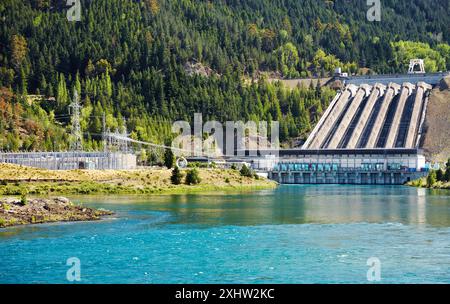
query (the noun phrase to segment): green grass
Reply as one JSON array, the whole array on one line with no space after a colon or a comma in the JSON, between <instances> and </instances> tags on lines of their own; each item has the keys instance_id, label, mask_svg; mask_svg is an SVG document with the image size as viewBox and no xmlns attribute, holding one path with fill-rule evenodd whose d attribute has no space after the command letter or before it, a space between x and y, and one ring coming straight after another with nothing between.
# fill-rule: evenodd
<instances>
[{"instance_id":1,"label":"green grass","mask_svg":"<svg viewBox=\"0 0 450 304\"><path fill-rule=\"evenodd\" d=\"M33 182L35 183L20 183L17 185L12 185L0 186L0 195L20 195L25 187L30 195L66 194L173 194L192 193L212 191L236 191L255 190L272 189L276 187L275 183L260 184L224 185L201 184L195 185L170 185L165 187L147 186L138 188L133 186L117 185L91 182L71 183L64 183L58 184Z\"/></svg>"},{"instance_id":2,"label":"green grass","mask_svg":"<svg viewBox=\"0 0 450 304\"><path fill-rule=\"evenodd\" d=\"M427 186L427 182L426 177L424 177L419 179L411 181L407 183L408 186L424 188L439 189L445 189L450 190L450 182L443 182L439 181L433 184L431 187Z\"/></svg>"}]
</instances>

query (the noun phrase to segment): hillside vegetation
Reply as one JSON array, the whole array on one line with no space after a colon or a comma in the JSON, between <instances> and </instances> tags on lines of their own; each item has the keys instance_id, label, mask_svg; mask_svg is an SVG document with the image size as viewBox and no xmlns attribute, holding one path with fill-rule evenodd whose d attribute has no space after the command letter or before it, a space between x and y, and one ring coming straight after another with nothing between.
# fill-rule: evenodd
<instances>
[{"instance_id":1,"label":"hillside vegetation","mask_svg":"<svg viewBox=\"0 0 450 304\"><path fill-rule=\"evenodd\" d=\"M280 121L282 142L294 137L305 138L335 93L326 88L312 87L290 90L279 85L266 83L261 72L285 78L327 76L338 66L351 73L356 73L361 69L378 73L395 73L407 71L406 64L411 57L424 58L429 72L450 68L450 44L448 0L382 1L382 22L367 22L367 1L267 0L109 0L81 1L81 22L68 22L65 1L49 0L2 0L0 4L0 84L4 93L0 102L0 114L8 116L7 121L0 123L0 150L47 150L68 148L69 140L64 134L70 124L68 107L75 89L80 93L83 108L81 120L86 149L101 149L102 114L106 113L106 126L113 130L126 125L133 138L160 143L171 140L171 122L181 119L191 121L195 112L202 112L204 120L253 120ZM28 104L30 94L41 96ZM206 72L191 72L196 65ZM146 153L152 161L157 156ZM37 124L32 128L26 125L31 122Z\"/></svg>"}]
</instances>

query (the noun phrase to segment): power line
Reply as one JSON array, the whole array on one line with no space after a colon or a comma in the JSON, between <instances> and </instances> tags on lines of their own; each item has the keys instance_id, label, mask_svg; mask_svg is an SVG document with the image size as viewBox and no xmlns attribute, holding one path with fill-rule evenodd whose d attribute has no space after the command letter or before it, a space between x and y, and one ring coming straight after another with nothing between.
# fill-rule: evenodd
<instances>
[{"instance_id":1,"label":"power line","mask_svg":"<svg viewBox=\"0 0 450 304\"><path fill-rule=\"evenodd\" d=\"M169 149L169 150L183 152L192 153L192 150L184 149L177 148L169 146L156 144L149 142L142 141L133 139L116 133L109 133L108 136L110 136L120 140L130 142L132 143L145 145L158 148ZM204 156L208 156L210 154L202 153Z\"/></svg>"},{"instance_id":2,"label":"power line","mask_svg":"<svg viewBox=\"0 0 450 304\"><path fill-rule=\"evenodd\" d=\"M104 116L94 115L88 117L103 117L103 128L104 132L102 133L81 132L79 112L80 114L81 105L79 104L78 95L75 90L74 97L74 101L69 106L73 108L72 121L72 128L71 135L73 139L70 148L71 151L82 151L82 138L83 134L97 136L101 136L104 143L105 151L107 151L116 144L121 152L125 146L123 142L127 142L136 144L149 146L151 147L187 153L192 153L192 151L187 149L182 149L164 145L129 138L127 132L118 133L118 129L116 132L110 132L106 127L106 123ZM36 120L20 117L17 118L24 121L31 121L37 123ZM13 115L18 115L1 108L0 111ZM203 155L208 156L208 153Z\"/></svg>"}]
</instances>

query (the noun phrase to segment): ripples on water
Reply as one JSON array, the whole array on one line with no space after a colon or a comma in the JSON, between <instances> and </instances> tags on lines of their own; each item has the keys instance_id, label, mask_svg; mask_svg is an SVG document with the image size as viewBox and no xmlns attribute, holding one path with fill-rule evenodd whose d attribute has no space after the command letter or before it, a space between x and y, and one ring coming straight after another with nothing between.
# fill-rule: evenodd
<instances>
[{"instance_id":1,"label":"ripples on water","mask_svg":"<svg viewBox=\"0 0 450 304\"><path fill-rule=\"evenodd\" d=\"M66 258L77 257L81 260L82 282L87 283L367 283L367 258L378 257L381 262L382 283L424 283L433 282L450 283L450 197L448 192L401 187L309 186L283 186L276 190L239 194L214 194L143 197L77 197L73 199L91 206L107 208L118 212L115 216L99 222L50 224L11 228L0 230L0 283L66 283Z\"/></svg>"}]
</instances>

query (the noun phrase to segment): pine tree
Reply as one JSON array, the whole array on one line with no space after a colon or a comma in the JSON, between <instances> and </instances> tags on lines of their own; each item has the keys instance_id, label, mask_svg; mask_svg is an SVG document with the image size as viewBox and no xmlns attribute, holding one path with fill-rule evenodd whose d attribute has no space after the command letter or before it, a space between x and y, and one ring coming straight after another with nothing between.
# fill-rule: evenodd
<instances>
[{"instance_id":1,"label":"pine tree","mask_svg":"<svg viewBox=\"0 0 450 304\"><path fill-rule=\"evenodd\" d=\"M80 95L82 93L81 88L80 76L78 71L77 71L75 83L75 87L74 90L75 88Z\"/></svg>"},{"instance_id":2,"label":"pine tree","mask_svg":"<svg viewBox=\"0 0 450 304\"><path fill-rule=\"evenodd\" d=\"M27 42L25 38L21 35L13 35L12 39L11 40L11 51L12 63L16 66L14 67L19 68L24 60L26 56L28 51Z\"/></svg>"},{"instance_id":3,"label":"pine tree","mask_svg":"<svg viewBox=\"0 0 450 304\"><path fill-rule=\"evenodd\" d=\"M68 102L68 95L65 78L64 74L60 73L59 76L58 86L57 91L57 96L56 98L60 109L66 106Z\"/></svg>"},{"instance_id":4,"label":"pine tree","mask_svg":"<svg viewBox=\"0 0 450 304\"><path fill-rule=\"evenodd\" d=\"M165 149L164 158L164 165L169 169L171 169L174 165L175 160L174 155L171 149Z\"/></svg>"},{"instance_id":5,"label":"pine tree","mask_svg":"<svg viewBox=\"0 0 450 304\"><path fill-rule=\"evenodd\" d=\"M173 170L172 171L171 180L172 184L177 185L181 184L183 176L183 175L180 170L178 166L175 166Z\"/></svg>"},{"instance_id":6,"label":"pine tree","mask_svg":"<svg viewBox=\"0 0 450 304\"><path fill-rule=\"evenodd\" d=\"M429 187L429 188L433 187L436 182L437 182L436 172L435 170L431 170L427 177L427 187Z\"/></svg>"},{"instance_id":7,"label":"pine tree","mask_svg":"<svg viewBox=\"0 0 450 304\"><path fill-rule=\"evenodd\" d=\"M449 158L446 164L446 169L444 178L446 182L450 182L450 158Z\"/></svg>"},{"instance_id":8,"label":"pine tree","mask_svg":"<svg viewBox=\"0 0 450 304\"><path fill-rule=\"evenodd\" d=\"M24 96L28 94L28 83L27 76L23 67L21 67L20 70L20 93Z\"/></svg>"},{"instance_id":9,"label":"pine tree","mask_svg":"<svg viewBox=\"0 0 450 304\"><path fill-rule=\"evenodd\" d=\"M159 0L146 0L148 6L153 15L155 15L159 12L160 8L158 1Z\"/></svg>"}]
</instances>

